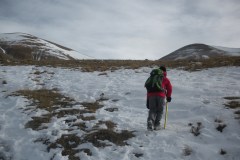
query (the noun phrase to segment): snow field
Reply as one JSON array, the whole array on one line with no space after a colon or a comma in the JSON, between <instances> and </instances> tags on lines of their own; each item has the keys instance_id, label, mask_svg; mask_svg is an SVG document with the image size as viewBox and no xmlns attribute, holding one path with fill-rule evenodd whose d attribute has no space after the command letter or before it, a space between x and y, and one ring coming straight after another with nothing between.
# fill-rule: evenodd
<instances>
[{"instance_id":1,"label":"snow field","mask_svg":"<svg viewBox=\"0 0 240 160\"><path fill-rule=\"evenodd\" d=\"M96 121L101 120L109 120L117 124L117 131L126 130L133 131L136 136L127 141L129 145L125 146L118 146L114 145L103 148L99 148L95 147L90 143L81 144L78 148L89 148L93 155L89 157L84 151L77 154L82 159L90 160L97 159L131 160L140 159L160 159L164 160L183 159L193 159L197 160L208 159L216 159L220 160L231 159L237 160L240 159L240 136L239 120L234 119L233 110L225 108L223 104L227 101L223 97L231 96L240 97L239 67L225 67L205 70L197 72L190 72L172 69L168 71L168 76L172 83L173 87L172 101L169 105L169 112L166 130L150 132L146 132L146 122L148 111L145 106L146 94L144 83L152 68L142 68L135 70L123 69L112 72L106 71L107 75L103 75L99 76L99 72L86 73L75 70L59 68L40 67L30 66L19 66L15 67L5 66L0 66L0 80L6 80L7 84L0 83L0 145L0 156L5 156L6 159L49 159L55 154L54 160L68 158L61 155L61 149L52 150L48 153L45 145L33 141L40 137L48 137L52 139L57 139L63 134L67 134L68 125L64 123L63 118L53 118L48 127L49 129L37 132L30 129L25 129L24 126L31 118L31 116L41 115L45 112L42 110L24 112L23 109L29 103L26 99L22 97L7 96L10 94L21 89L51 89L56 88L63 94L74 99L78 102L93 102L99 98L102 93L108 100L102 102L105 106L98 110L95 115L97 119L85 123L89 127L93 126ZM199 121L202 125L199 136L195 136L190 132L191 128L190 123L195 127ZM219 123L214 120L221 119L227 126L220 132L215 129ZM183 153L185 148L190 148L191 154L185 157ZM106 111L105 108L118 108L118 111L110 112ZM222 148L227 152L224 156L219 153ZM79 135L85 134L80 130L74 130ZM75 108L81 108L82 106L76 104ZM41 74L32 74L37 71L41 72ZM135 154L142 154L139 158ZM161 122L164 123L164 114ZM67 119L76 118L72 116Z\"/></svg>"}]
</instances>

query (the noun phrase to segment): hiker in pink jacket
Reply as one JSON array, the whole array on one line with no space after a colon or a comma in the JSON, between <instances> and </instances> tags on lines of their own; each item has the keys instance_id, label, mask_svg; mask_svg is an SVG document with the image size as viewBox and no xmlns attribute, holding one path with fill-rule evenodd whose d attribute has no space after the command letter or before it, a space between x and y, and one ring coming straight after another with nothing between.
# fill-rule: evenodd
<instances>
[{"instance_id":1,"label":"hiker in pink jacket","mask_svg":"<svg viewBox=\"0 0 240 160\"><path fill-rule=\"evenodd\" d=\"M167 102L171 102L172 86L170 81L167 77L166 67L162 66L159 69L163 71L163 75L164 75L161 81L162 81L161 87L164 89L160 91L148 91L147 94L147 107L149 110L149 112L147 122L147 129L150 130L159 130L161 127L160 123L162 116L165 104L165 100L166 98Z\"/></svg>"}]
</instances>

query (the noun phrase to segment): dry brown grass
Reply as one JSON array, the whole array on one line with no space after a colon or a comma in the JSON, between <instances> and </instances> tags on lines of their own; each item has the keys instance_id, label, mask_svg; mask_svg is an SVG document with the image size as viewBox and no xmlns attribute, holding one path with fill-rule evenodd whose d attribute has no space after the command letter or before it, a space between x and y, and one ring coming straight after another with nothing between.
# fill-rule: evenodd
<instances>
[{"instance_id":1,"label":"dry brown grass","mask_svg":"<svg viewBox=\"0 0 240 160\"><path fill-rule=\"evenodd\" d=\"M191 149L188 145L185 145L184 149L183 147L183 154L182 152L183 156L190 156L191 155L193 151L192 148Z\"/></svg>"},{"instance_id":2,"label":"dry brown grass","mask_svg":"<svg viewBox=\"0 0 240 160\"><path fill-rule=\"evenodd\" d=\"M240 57L217 57L219 58L214 58L198 61L189 60L175 61L168 61L154 60L156 61L148 60L66 60L54 60L52 59L39 61L27 60L10 60L8 61L3 59L2 61L3 65L33 65L42 66L61 67L77 69L81 69L81 71L86 72L100 71L103 72L107 70L113 71L121 68L130 69L136 69L142 67L151 67L163 65L167 66L169 68L180 68L191 71L195 71L204 69L209 68L225 66L240 66Z\"/></svg>"},{"instance_id":3,"label":"dry brown grass","mask_svg":"<svg viewBox=\"0 0 240 160\"><path fill-rule=\"evenodd\" d=\"M13 95L19 96L23 96L26 98L31 100L32 102L33 103L29 105L33 105L38 107L36 108L44 109L50 112L54 111L54 107L61 108L67 107L69 104L70 106L73 101L74 103L74 100L68 97L61 95L63 94L58 93L56 89L50 90L45 89L41 89L39 90L20 90L14 93Z\"/></svg>"},{"instance_id":4,"label":"dry brown grass","mask_svg":"<svg viewBox=\"0 0 240 160\"><path fill-rule=\"evenodd\" d=\"M118 132L113 131L117 125L111 121L98 121L93 128L87 128L85 121L96 120L96 116L89 116L85 117L83 113L90 113L94 114L97 110L103 107L100 102L108 99L101 98L94 102L88 102L78 103L73 99L65 96L59 93L57 89L50 90L42 89L39 90L20 90L11 95L14 96L22 96L30 100L29 106L26 106L25 111L40 109L48 111L49 113L42 115L38 117L31 117L31 120L26 123L25 126L26 128L30 128L36 131L44 129L48 129L48 125L53 117L58 118L67 117L63 121L70 127L66 129L70 132L74 130L81 130L85 133L80 137L75 134L71 134L71 133L63 135L55 141L51 142L47 137L42 137L35 140L34 142L40 142L46 145L49 152L51 149L60 148L62 149L62 155L64 156L68 155L70 160L78 160L79 158L75 153L84 152L91 156L92 154L90 150L85 148L80 149L76 149L79 145L88 142L92 144L97 147L104 147L112 144L102 142L106 140L116 145L122 146L127 144L126 140L135 136L132 131L126 131L126 130ZM84 109L77 109L71 108L75 105L79 105L83 105ZM76 118L67 119L68 115L75 115ZM105 125L108 129L102 129L100 125ZM77 121L77 119L81 119L81 122Z\"/></svg>"},{"instance_id":5,"label":"dry brown grass","mask_svg":"<svg viewBox=\"0 0 240 160\"><path fill-rule=\"evenodd\" d=\"M240 119L240 109L239 111L240 105L240 97L231 96L229 97L224 97L224 99L228 100L227 103L224 104L226 107L234 110L235 118L236 119Z\"/></svg>"},{"instance_id":6,"label":"dry brown grass","mask_svg":"<svg viewBox=\"0 0 240 160\"><path fill-rule=\"evenodd\" d=\"M81 138L74 134L68 134L66 135L62 135L58 140L57 138L56 142L52 143L48 146L48 150L49 152L51 148L52 149L59 148L60 145L62 149L63 147L62 154L63 156L67 156L67 155L69 156L69 160L79 160L80 158L75 156L75 154L79 152L80 151L75 148L77 148L80 143L81 145Z\"/></svg>"},{"instance_id":7,"label":"dry brown grass","mask_svg":"<svg viewBox=\"0 0 240 160\"><path fill-rule=\"evenodd\" d=\"M134 137L134 133L126 130L124 130L119 133L112 131L114 130L106 129L99 129L101 130L94 131L88 134L84 137L84 142L91 142L94 146L99 147L104 147L109 145L101 141L109 140L108 141L120 146L127 145L127 144L128 143L124 142L130 138Z\"/></svg>"},{"instance_id":8,"label":"dry brown grass","mask_svg":"<svg viewBox=\"0 0 240 160\"><path fill-rule=\"evenodd\" d=\"M225 97L223 98L228 100L229 101L225 104L224 105L229 108L234 109L240 108L240 97L236 97L232 96L233 97Z\"/></svg>"}]
</instances>

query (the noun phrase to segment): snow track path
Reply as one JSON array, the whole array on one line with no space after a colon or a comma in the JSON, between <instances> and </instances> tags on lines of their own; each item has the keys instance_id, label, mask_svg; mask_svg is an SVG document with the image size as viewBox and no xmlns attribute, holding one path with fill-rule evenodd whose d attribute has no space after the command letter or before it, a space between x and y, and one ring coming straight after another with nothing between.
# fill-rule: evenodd
<instances>
[{"instance_id":1,"label":"snow track path","mask_svg":"<svg viewBox=\"0 0 240 160\"><path fill-rule=\"evenodd\" d=\"M56 153L53 160L62 159L67 159L67 157L61 155L61 150L46 152L46 146L34 142L37 138L46 136L51 131L57 130L59 135L68 133L63 128L69 127L65 124L61 124L61 120L57 119L53 119L48 126L53 127L43 132L38 132L24 127L32 114L43 114L38 112L26 114L23 109L28 103L25 98L20 97L8 96L13 92L25 89L58 89L60 93L74 99L78 102L93 102L99 99L103 95L106 100L101 103L105 106L97 111L95 115L97 120L89 121L87 125L91 126L95 122L99 120L106 121L111 121L117 124L116 130L125 130L134 131L135 136L126 142L130 145L122 146L118 146L114 145L103 148L94 147L91 143L83 144L78 148L84 147L90 149L93 155L90 156L82 152L77 155L82 159L91 160L97 159L104 160L108 159L121 160L155 159L162 160L178 160L192 159L196 160L209 159L228 160L226 159L240 160L240 136L239 120L234 119L234 110L226 109L224 105L226 101L223 97L240 97L240 67L225 67L205 70L197 72L188 72L180 70L172 70L168 71L168 76L172 83L173 87L172 101L169 105L168 119L166 130L155 131L151 132L146 131L146 122L148 111L145 105L146 95L146 91L143 85L152 68L142 68L134 70L128 69L117 70L113 72L107 71L103 74L99 72L88 73L70 69L29 66L19 66L15 67L5 66L0 66L0 158L21 160L26 159L50 159ZM215 129L219 124L216 119L227 125L221 133ZM199 136L194 136L191 132L192 127L197 127L200 123ZM112 112L105 111L108 108L117 108L117 110ZM221 149L227 152L224 156L220 154ZM75 132L81 135L83 131L77 130ZM164 124L164 116L163 114L162 124Z\"/></svg>"}]
</instances>

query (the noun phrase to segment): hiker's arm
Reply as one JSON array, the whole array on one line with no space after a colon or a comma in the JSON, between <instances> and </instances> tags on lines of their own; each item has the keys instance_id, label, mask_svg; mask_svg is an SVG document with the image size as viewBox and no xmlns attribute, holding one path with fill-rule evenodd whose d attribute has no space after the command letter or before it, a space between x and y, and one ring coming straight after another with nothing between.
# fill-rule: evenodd
<instances>
[{"instance_id":1,"label":"hiker's arm","mask_svg":"<svg viewBox=\"0 0 240 160\"><path fill-rule=\"evenodd\" d=\"M166 91L167 89L166 97L171 97L172 91L172 86L170 81L168 79L168 83L166 85Z\"/></svg>"}]
</instances>

